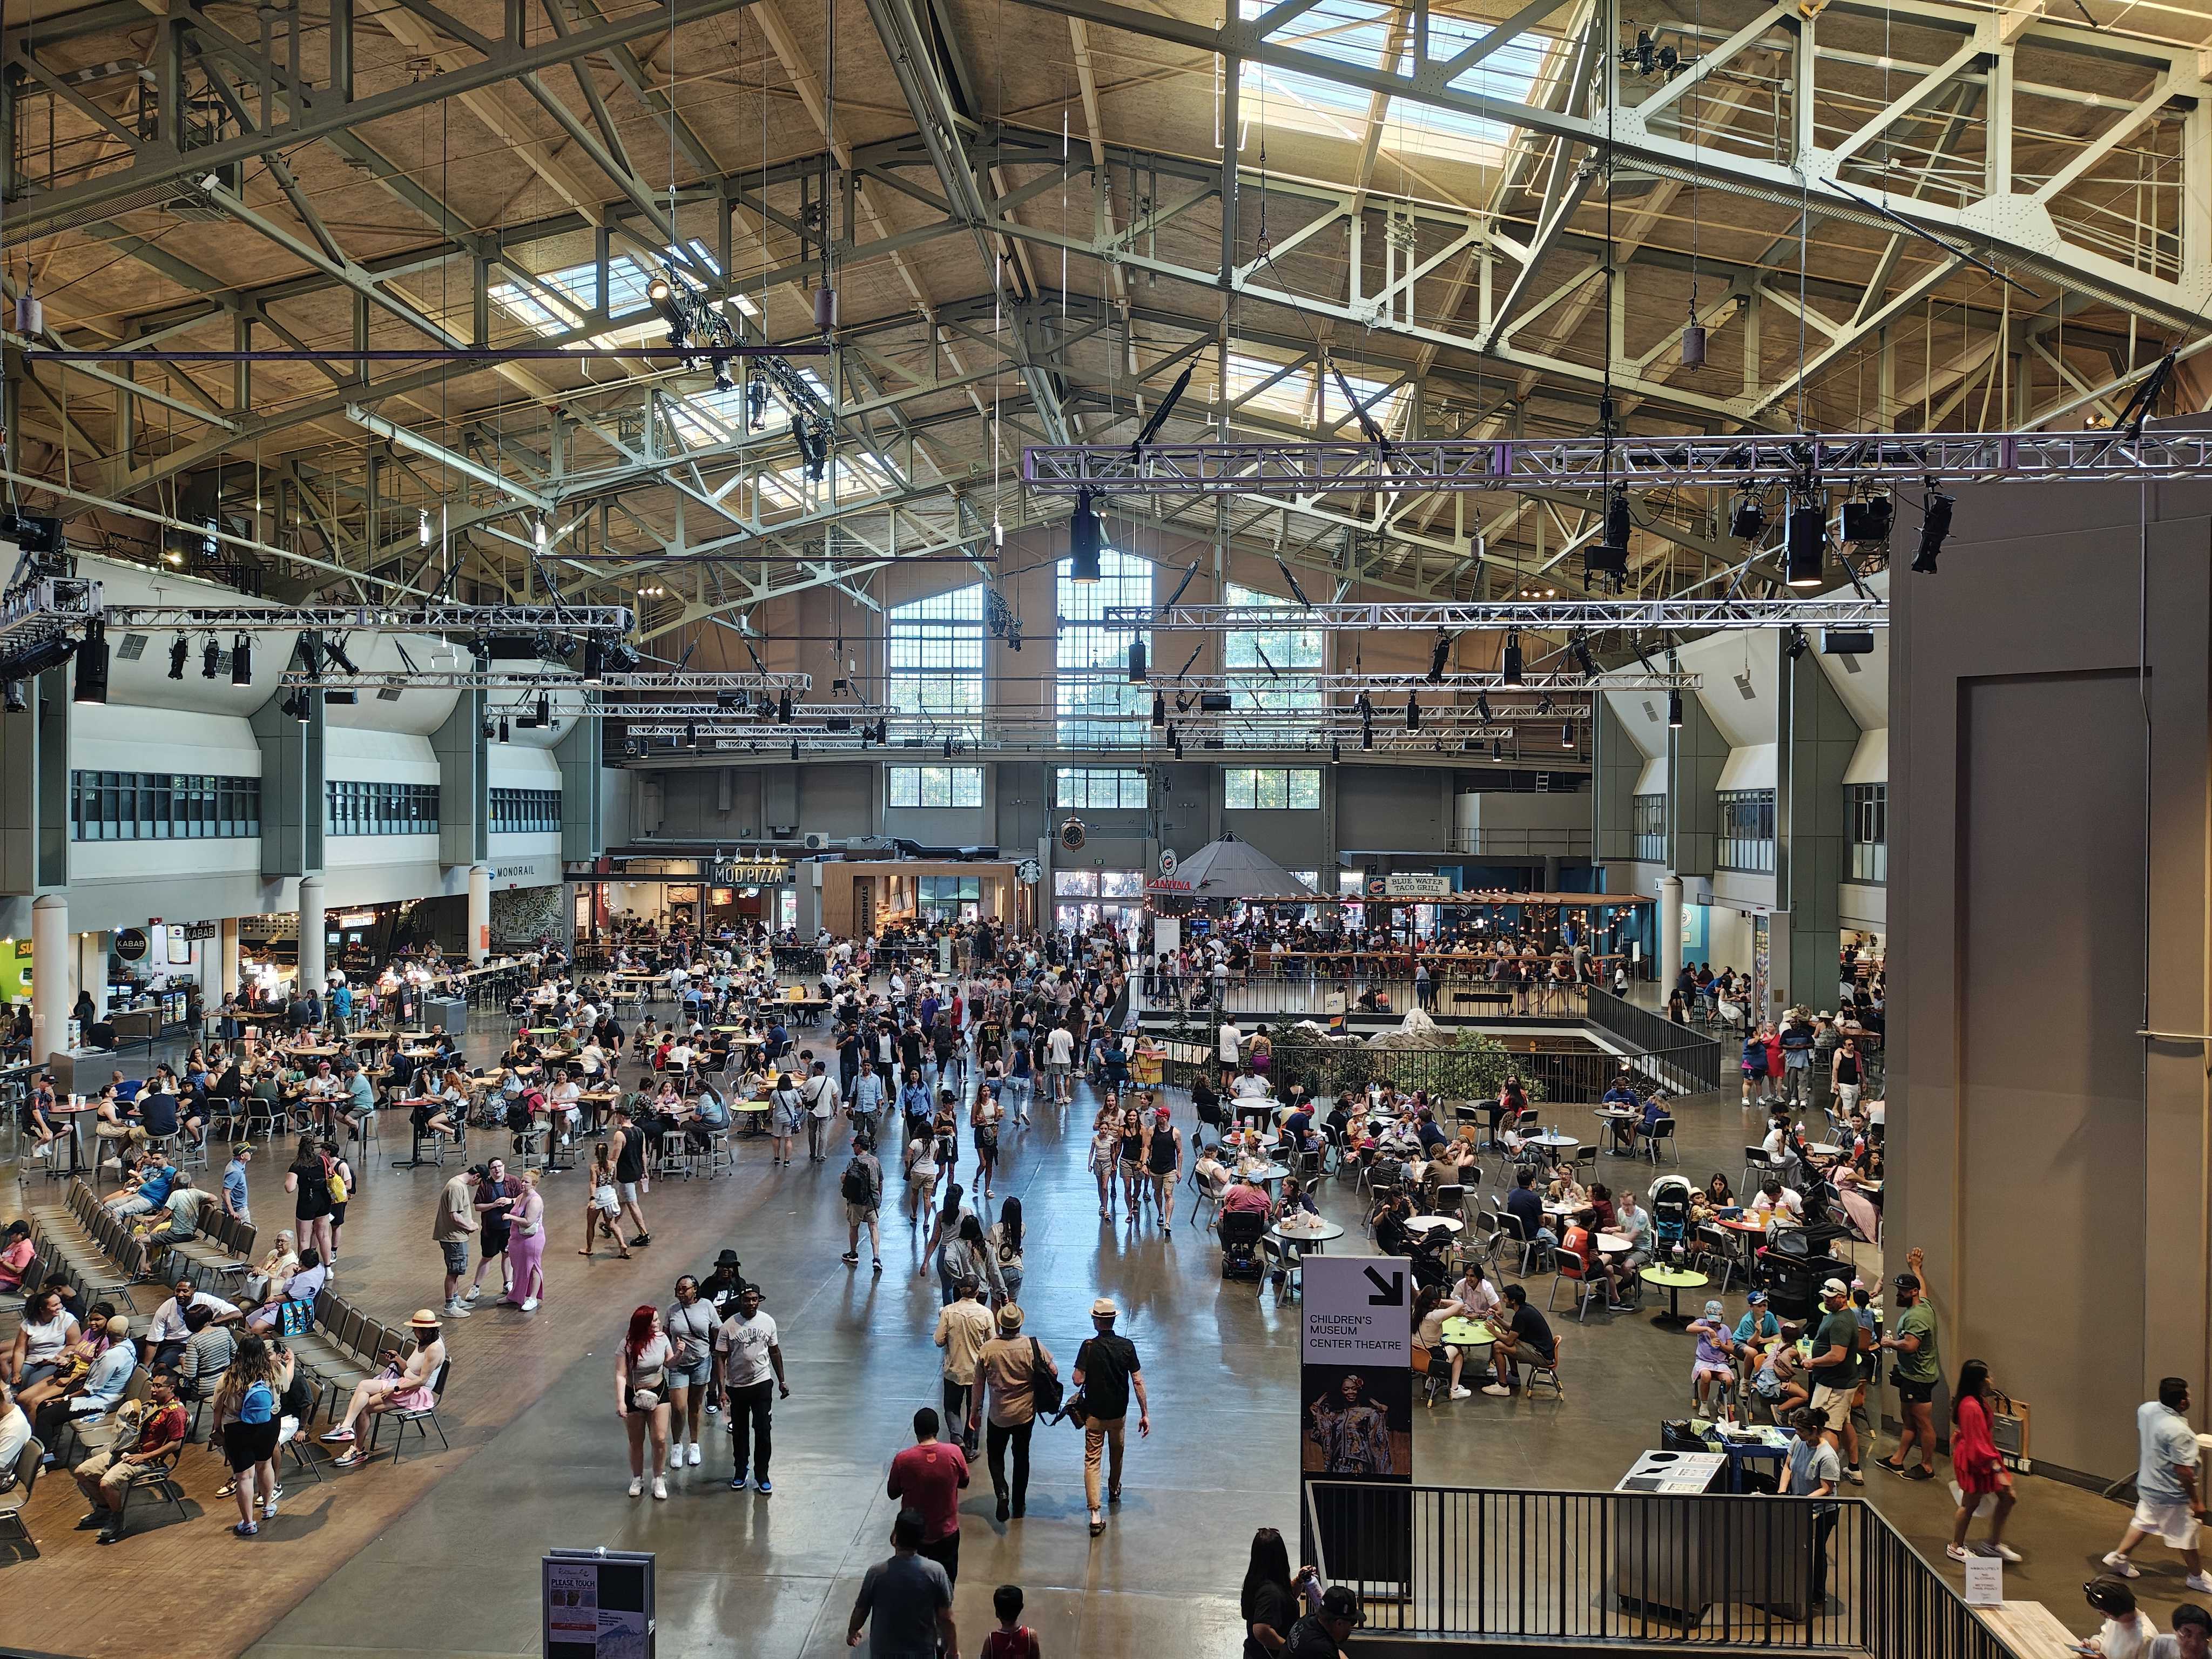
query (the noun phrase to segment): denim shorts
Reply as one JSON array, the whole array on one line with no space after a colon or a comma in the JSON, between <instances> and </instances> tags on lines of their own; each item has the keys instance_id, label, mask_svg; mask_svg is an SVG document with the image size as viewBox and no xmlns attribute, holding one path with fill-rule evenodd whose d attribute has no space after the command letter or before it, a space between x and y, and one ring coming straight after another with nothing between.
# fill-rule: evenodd
<instances>
[{"instance_id":1,"label":"denim shorts","mask_svg":"<svg viewBox=\"0 0 2212 1659\"><path fill-rule=\"evenodd\" d=\"M704 1388L712 1376L713 1358L709 1355L701 1358L696 1364L687 1367L671 1364L666 1368L666 1377L669 1387Z\"/></svg>"}]
</instances>

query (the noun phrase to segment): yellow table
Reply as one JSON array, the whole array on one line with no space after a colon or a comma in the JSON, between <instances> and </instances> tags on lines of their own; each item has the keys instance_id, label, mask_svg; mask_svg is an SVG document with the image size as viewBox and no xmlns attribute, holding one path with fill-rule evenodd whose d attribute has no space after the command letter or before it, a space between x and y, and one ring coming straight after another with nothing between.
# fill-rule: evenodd
<instances>
[{"instance_id":1,"label":"yellow table","mask_svg":"<svg viewBox=\"0 0 2212 1659\"><path fill-rule=\"evenodd\" d=\"M1702 1288L1709 1283L1707 1276L1701 1273L1657 1267L1648 1267L1641 1270L1640 1278L1645 1282L1662 1286L1668 1291L1669 1304L1667 1312L1654 1315L1654 1322L1679 1328L1690 1322L1689 1317L1682 1315L1679 1309L1679 1291L1685 1288Z\"/></svg>"}]
</instances>

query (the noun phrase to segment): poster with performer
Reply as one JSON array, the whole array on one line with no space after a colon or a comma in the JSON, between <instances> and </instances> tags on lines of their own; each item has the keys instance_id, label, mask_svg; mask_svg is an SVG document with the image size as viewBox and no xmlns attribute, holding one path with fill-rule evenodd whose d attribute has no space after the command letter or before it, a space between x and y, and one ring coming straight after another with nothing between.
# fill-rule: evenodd
<instances>
[{"instance_id":1,"label":"poster with performer","mask_svg":"<svg viewBox=\"0 0 2212 1659\"><path fill-rule=\"evenodd\" d=\"M1413 1448L1410 1272L1405 1258L1308 1255L1302 1264L1299 1437L1304 1559L1315 1561L1333 1581L1350 1583L1369 1597L1398 1597L1408 1593L1411 1550Z\"/></svg>"}]
</instances>

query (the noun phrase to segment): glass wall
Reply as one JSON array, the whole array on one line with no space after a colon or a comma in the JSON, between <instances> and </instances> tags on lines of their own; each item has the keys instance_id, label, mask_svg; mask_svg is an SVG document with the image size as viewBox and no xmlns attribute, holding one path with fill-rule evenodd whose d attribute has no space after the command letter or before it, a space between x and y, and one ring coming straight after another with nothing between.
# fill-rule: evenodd
<instances>
[{"instance_id":1,"label":"glass wall","mask_svg":"<svg viewBox=\"0 0 2212 1659\"><path fill-rule=\"evenodd\" d=\"M984 587L981 583L890 608L886 618L890 701L896 708L931 717L933 732L973 738L979 736L983 706L986 627Z\"/></svg>"},{"instance_id":2,"label":"glass wall","mask_svg":"<svg viewBox=\"0 0 2212 1659\"><path fill-rule=\"evenodd\" d=\"M259 834L259 779L249 777L87 770L71 772L71 836L76 841L252 837Z\"/></svg>"},{"instance_id":3,"label":"glass wall","mask_svg":"<svg viewBox=\"0 0 2212 1659\"><path fill-rule=\"evenodd\" d=\"M1060 562L1057 583L1056 685L1057 734L1061 744L1088 748L1139 744L1146 739L1152 696L1149 687L1127 681L1127 654L1133 642L1143 641L1150 652L1150 631L1111 628L1102 620L1110 607L1149 607L1152 598L1152 567L1149 562L1115 550L1101 550L1099 581L1084 584L1072 580L1072 560Z\"/></svg>"}]
</instances>

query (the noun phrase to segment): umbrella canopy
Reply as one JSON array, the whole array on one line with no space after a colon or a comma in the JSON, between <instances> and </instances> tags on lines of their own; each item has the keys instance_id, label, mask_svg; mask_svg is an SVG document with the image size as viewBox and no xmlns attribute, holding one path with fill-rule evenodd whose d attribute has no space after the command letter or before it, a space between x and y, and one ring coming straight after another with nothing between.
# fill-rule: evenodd
<instances>
[{"instance_id":1,"label":"umbrella canopy","mask_svg":"<svg viewBox=\"0 0 2212 1659\"><path fill-rule=\"evenodd\" d=\"M1251 845L1226 835L1179 863L1175 872L1177 880L1188 882L1191 893L1200 898L1264 899L1312 898L1313 890Z\"/></svg>"}]
</instances>

